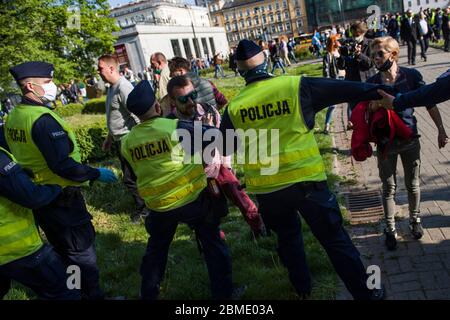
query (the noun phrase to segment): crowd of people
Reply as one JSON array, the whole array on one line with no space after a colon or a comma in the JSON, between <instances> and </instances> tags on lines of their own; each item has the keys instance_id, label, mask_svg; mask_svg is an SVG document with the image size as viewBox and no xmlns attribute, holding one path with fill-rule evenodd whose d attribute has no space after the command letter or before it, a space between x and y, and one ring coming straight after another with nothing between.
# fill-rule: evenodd
<instances>
[{"instance_id":1,"label":"crowd of people","mask_svg":"<svg viewBox=\"0 0 450 320\"><path fill-rule=\"evenodd\" d=\"M409 203L410 231L414 239L420 239L424 232L420 217L420 145L414 107L423 103L438 131L437 143L440 149L446 146L448 137L436 103L448 99L450 72L445 73L435 84L426 86L418 70L399 66L400 43L396 38L382 33L374 37L364 21L357 21L351 24L346 35L332 32L326 39L322 78L299 76L273 76L274 70L290 65L295 59L293 40L283 38L267 43L241 40L229 62L245 81L245 86L230 102L211 81L199 76L199 61L180 57L169 59L159 51L149 57L150 68L136 76L128 67L122 70L115 55L105 54L98 59L97 70L103 82L107 84L106 111L107 136L101 148L106 152L114 145L123 175L123 182L134 199L133 223L143 221L150 237L139 269L142 279L140 293L142 299L154 300L158 298L167 263L169 248L179 223L186 223L195 233L199 248L207 265L212 299L229 299L242 297L245 287L233 285L231 255L219 222L228 212L228 200L237 206L255 239L275 233L278 245L277 252L299 297L309 297L313 285L304 250L300 214L328 255L335 270L355 299L379 300L385 297L385 288L368 288L368 275L357 250L344 227L340 208L335 196L328 188L326 171L314 134L316 114L327 107L325 133L329 132L334 105L349 103L348 129L353 129L352 148L354 157L371 156L370 142L377 141L379 173L383 188L383 204L385 212L385 243L388 250L395 250L397 245L395 219L396 166L399 155L403 164ZM41 299L105 299L100 286L95 244L95 231L81 191L95 181L114 184L118 177L108 168L97 168L81 163L79 146L69 125L49 108L57 96L57 87L53 81L53 64L31 60L9 69L22 92L22 101L9 113L0 136L0 238L5 244L0 252L0 298L8 292L13 279L33 289ZM275 155L242 164L245 186L236 177L230 156L242 149L248 156L258 141L238 138L241 147L225 148L228 131L277 129L279 141L268 142L267 149L279 148ZM70 290L66 285L66 265L77 265L81 270L81 288ZM393 118L393 128L403 136L393 136L375 126L389 116ZM199 146L194 140L199 129L202 135L217 135L223 137L222 148L203 138ZM216 77L223 74L223 59L217 55L213 59ZM268 174L263 173L272 157L278 158L278 169ZM43 244L37 226L44 232L49 244ZM201 155L202 162L188 161L197 154ZM413 24L408 13L401 23ZM257 205L247 194L256 194ZM71 87L82 92L74 80Z\"/></svg>"}]
</instances>

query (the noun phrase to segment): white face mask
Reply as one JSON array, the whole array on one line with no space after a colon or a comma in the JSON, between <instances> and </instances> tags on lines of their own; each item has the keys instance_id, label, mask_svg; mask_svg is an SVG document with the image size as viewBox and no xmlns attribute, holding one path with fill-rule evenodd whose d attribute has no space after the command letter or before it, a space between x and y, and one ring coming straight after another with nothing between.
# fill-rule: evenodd
<instances>
[{"instance_id":1,"label":"white face mask","mask_svg":"<svg viewBox=\"0 0 450 320\"><path fill-rule=\"evenodd\" d=\"M51 81L51 82L43 84L36 84L34 85L39 85L44 91L44 95L42 96L38 96L42 101L45 104L56 100L57 90L57 86L55 85L53 81Z\"/></svg>"},{"instance_id":2,"label":"white face mask","mask_svg":"<svg viewBox=\"0 0 450 320\"><path fill-rule=\"evenodd\" d=\"M360 36L355 37L355 41L358 43L362 42L364 39L364 35L360 35Z\"/></svg>"}]
</instances>

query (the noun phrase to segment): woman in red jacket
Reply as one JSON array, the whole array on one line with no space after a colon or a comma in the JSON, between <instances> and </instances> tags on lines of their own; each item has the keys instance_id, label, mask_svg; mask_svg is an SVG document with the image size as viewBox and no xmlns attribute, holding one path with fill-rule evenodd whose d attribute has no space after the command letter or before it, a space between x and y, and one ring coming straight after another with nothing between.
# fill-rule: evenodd
<instances>
[{"instance_id":1,"label":"woman in red jacket","mask_svg":"<svg viewBox=\"0 0 450 320\"><path fill-rule=\"evenodd\" d=\"M397 245L397 236L394 217L395 213L396 171L398 156L400 156L405 174L405 184L408 194L411 234L416 239L421 239L423 232L419 216L420 196L419 176L421 163L420 154L420 144L417 133L417 121L414 115L414 109L410 107L402 111L395 111L405 124L413 130L417 137L411 140L406 141L394 140L385 156L377 154L379 173L383 188L383 203L386 221L386 245L389 250L394 250ZM400 51L398 42L390 37L381 37L372 41L371 50L375 65L379 72L371 78L367 82L394 86L398 92L403 93L417 89L425 84L420 73L414 69L399 67L397 63ZM436 105L428 105L427 109L439 132L438 139L439 148L445 146L447 136L444 129L439 111Z\"/></svg>"}]
</instances>

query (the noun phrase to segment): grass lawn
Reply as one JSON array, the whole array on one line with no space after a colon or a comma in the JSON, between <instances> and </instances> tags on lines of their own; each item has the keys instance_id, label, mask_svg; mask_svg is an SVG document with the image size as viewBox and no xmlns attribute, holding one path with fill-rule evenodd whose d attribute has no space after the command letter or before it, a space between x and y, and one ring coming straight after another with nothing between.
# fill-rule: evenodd
<instances>
[{"instance_id":1,"label":"grass lawn","mask_svg":"<svg viewBox=\"0 0 450 320\"><path fill-rule=\"evenodd\" d=\"M137 299L139 295L140 281L139 266L146 247L147 235L143 225L130 224L129 215L133 209L133 201L122 184L104 185L96 182L92 188L85 190L86 201L90 211L94 217L93 221L97 231L97 238L96 242L102 286L108 296L125 296L129 299ZM249 229L236 207L230 207L230 214L223 219L222 227L226 234L226 241L230 248L233 262L233 278L236 285L246 284L248 288L243 299L294 299L298 298L288 279L287 271L282 265L276 253L276 239L274 235L256 241L251 238ZM180 225L170 249L165 279L162 285L160 299L206 299L210 297L207 269L198 251L193 232L186 225ZM312 235L307 226L303 224L305 248L314 284L312 299L333 299L336 292L337 277L324 251ZM228 74L227 78L218 80L211 79L230 100L244 84L243 80ZM331 137L320 134L317 129L316 137L324 157L329 172L332 162ZM290 74L317 76L321 75L321 64L288 69ZM15 285L6 298L13 299L34 299L33 294L19 285ZM118 160L114 159L93 164L95 166L108 166L121 176ZM316 125L323 129L324 111L317 116ZM80 116L76 116L71 118L75 122L82 121Z\"/></svg>"}]
</instances>

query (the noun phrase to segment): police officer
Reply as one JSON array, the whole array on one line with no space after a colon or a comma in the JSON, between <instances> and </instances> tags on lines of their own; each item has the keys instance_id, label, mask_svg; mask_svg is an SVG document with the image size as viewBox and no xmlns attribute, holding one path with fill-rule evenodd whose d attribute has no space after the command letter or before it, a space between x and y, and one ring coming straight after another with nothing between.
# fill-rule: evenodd
<instances>
[{"instance_id":1,"label":"police officer","mask_svg":"<svg viewBox=\"0 0 450 320\"><path fill-rule=\"evenodd\" d=\"M78 265L81 270L81 289L84 296L90 299L103 299L103 294L99 286L99 271L97 266L94 242L95 238L95 232L91 221L92 217L87 210L80 187L89 183L89 181L113 182L118 179L109 169L101 168L94 168L81 164L79 148L72 130L56 113L52 112L48 106L55 100L56 92L56 85L52 82L53 72L53 65L45 62L32 61L20 64L9 69L21 89L23 101L9 114L4 127L7 144L21 166L31 171L33 175L33 181L38 184L56 184L63 188L61 194L48 204L40 208L33 210L36 220L57 252L70 264Z\"/></svg>"},{"instance_id":2,"label":"police officer","mask_svg":"<svg viewBox=\"0 0 450 320\"><path fill-rule=\"evenodd\" d=\"M397 111L402 111L410 107L420 107L432 104L438 104L450 99L450 69L440 76L434 83L420 87L419 89L402 94L398 94L395 96L389 94L382 90L378 92L383 96L383 100L379 101L378 106L384 106L391 109L393 108Z\"/></svg>"},{"instance_id":3,"label":"police officer","mask_svg":"<svg viewBox=\"0 0 450 320\"><path fill-rule=\"evenodd\" d=\"M0 146L0 300L6 295L9 290L12 279L30 288L42 299L57 299L74 300L80 298L80 293L77 289L69 290L66 284L67 280L66 269L63 262L57 253L53 251L51 246L43 244L36 226L31 209L42 207L54 200L61 192L61 187L54 185L34 185L29 177L14 160L13 156Z\"/></svg>"},{"instance_id":4,"label":"police officer","mask_svg":"<svg viewBox=\"0 0 450 320\"><path fill-rule=\"evenodd\" d=\"M141 293L142 299L156 299L159 293L159 286L164 275L170 244L175 234L178 223L182 222L188 224L195 232L202 249L209 273L212 296L215 299L226 299L232 296L232 285L231 262L228 248L220 237L219 230L219 216L227 210L226 201L223 197L212 199L206 190L207 181L202 164L184 164L184 148L178 148L178 140L174 141L170 137L179 129L185 129L193 133L193 122L181 121L161 117L162 110L148 81L141 81L128 96L127 108L139 118L141 123L131 129L130 133L123 138L121 150L125 159L129 162L136 177L139 193L143 197L150 212L146 220L146 228L150 235L145 255L140 270L142 278ZM208 209L213 206L217 209L220 205L222 212L212 216Z\"/></svg>"},{"instance_id":5,"label":"police officer","mask_svg":"<svg viewBox=\"0 0 450 320\"><path fill-rule=\"evenodd\" d=\"M355 299L381 299L384 295L384 290L369 290L366 285L367 275L358 253L342 224L342 219L339 206L333 193L328 189L323 161L313 134L315 114L326 106L337 104L345 101L376 100L380 98L376 91L377 86L365 83L316 78L288 76L273 77L266 72L264 56L259 47L251 41L243 40L238 44L237 53L238 72L246 79L246 86L229 104L224 113L221 126L223 136L227 138L226 129L279 129L279 151L273 158L259 159L256 165L248 162L243 164L247 192L256 194L260 211L266 226L275 232L278 238L278 253L281 260L288 270L291 282L300 296L308 296L311 291L311 280L305 256L298 210L309 225L313 233L325 249L335 269ZM262 175L263 163L276 157L280 166L269 175ZM245 154L249 154L250 144L257 144L254 140L245 139L242 143ZM274 150L270 142L266 149Z\"/></svg>"}]
</instances>

